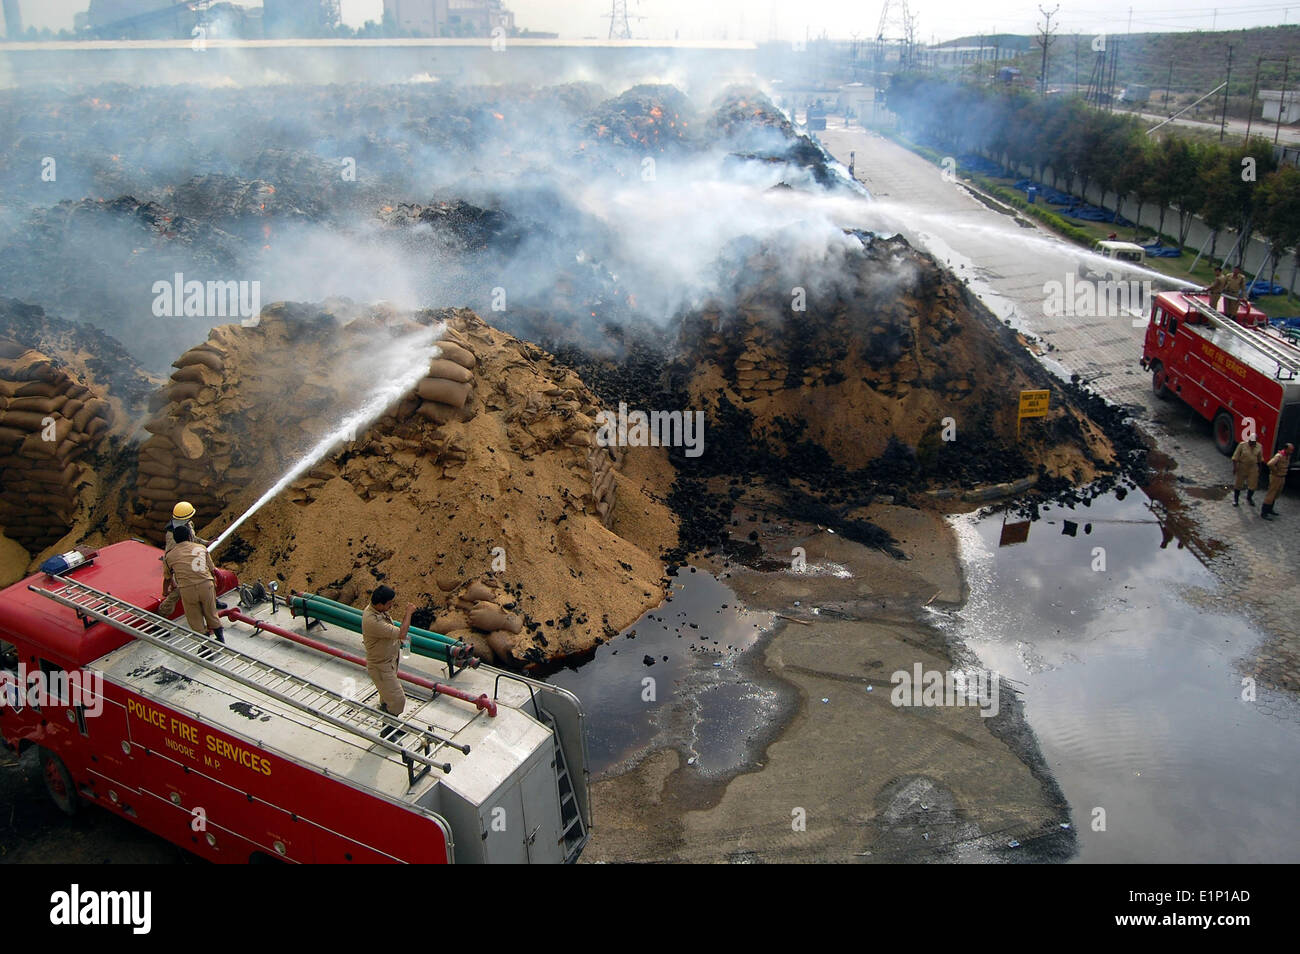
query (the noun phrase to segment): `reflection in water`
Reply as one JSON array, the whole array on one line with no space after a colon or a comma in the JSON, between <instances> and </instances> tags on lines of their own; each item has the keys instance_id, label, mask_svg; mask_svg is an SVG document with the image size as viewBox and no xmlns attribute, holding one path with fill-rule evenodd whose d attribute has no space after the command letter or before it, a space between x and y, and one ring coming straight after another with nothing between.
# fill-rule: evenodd
<instances>
[{"instance_id":1,"label":"reflection in water","mask_svg":"<svg viewBox=\"0 0 1300 954\"><path fill-rule=\"evenodd\" d=\"M1300 837L1294 821L1300 774L1300 722L1292 699L1281 717L1268 716L1243 698L1243 680L1233 663L1260 641L1262 635L1234 611L1232 599L1194 556L1221 544L1200 539L1187 511L1170 507L1157 490L1156 498L1119 492L1093 499L1088 507L1043 506L1022 544L1001 547L1003 517L954 517L971 592L967 604L954 614L935 617L977 653L982 664L1024 684L1025 714L1072 809L1083 862L1300 861Z\"/></svg>"},{"instance_id":2,"label":"reflection in water","mask_svg":"<svg viewBox=\"0 0 1300 954\"><path fill-rule=\"evenodd\" d=\"M771 614L742 610L732 590L705 571L682 567L664 603L646 613L611 642L598 648L593 659L579 668L557 671L547 680L577 693L587 713L590 770L597 775L650 744L679 744L686 739L684 758L702 774L723 774L740 769L754 754L748 750L777 702L773 691L750 682L736 667L742 653L751 648L774 620Z\"/></svg>"}]
</instances>

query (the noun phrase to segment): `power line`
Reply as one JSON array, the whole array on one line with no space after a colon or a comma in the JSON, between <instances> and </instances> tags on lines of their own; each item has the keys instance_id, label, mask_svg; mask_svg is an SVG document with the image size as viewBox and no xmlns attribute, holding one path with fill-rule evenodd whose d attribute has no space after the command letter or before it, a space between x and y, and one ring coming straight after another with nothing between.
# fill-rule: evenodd
<instances>
[{"instance_id":1,"label":"power line","mask_svg":"<svg viewBox=\"0 0 1300 954\"><path fill-rule=\"evenodd\" d=\"M1040 81L1040 95L1046 96L1047 84L1048 54L1052 38L1051 19L1060 9L1059 3L1051 12L1044 10L1041 4L1038 8L1045 18L1044 26L1039 32L1039 41L1042 47L1042 69Z\"/></svg>"}]
</instances>

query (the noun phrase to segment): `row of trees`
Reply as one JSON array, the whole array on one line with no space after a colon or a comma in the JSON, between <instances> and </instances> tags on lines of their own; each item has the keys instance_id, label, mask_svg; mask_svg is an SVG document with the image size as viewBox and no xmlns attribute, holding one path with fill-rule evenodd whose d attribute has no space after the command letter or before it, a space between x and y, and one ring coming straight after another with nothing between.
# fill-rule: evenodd
<instances>
[{"instance_id":1,"label":"row of trees","mask_svg":"<svg viewBox=\"0 0 1300 954\"><path fill-rule=\"evenodd\" d=\"M1253 234L1262 235L1271 247L1273 274L1284 251L1294 249L1300 265L1300 170L1287 164L1279 168L1271 144L1261 137L1239 145L1197 143L1175 135L1151 137L1142 123L1132 117L1095 110L1076 97L1038 97L1021 90L999 90L916 75L896 74L889 90L889 105L915 139L954 154L979 153L1010 169L1031 168L1035 179L1072 192L1087 202L1093 193L1099 203L1107 192L1117 196L1117 215L1134 202L1138 220L1144 207L1154 202L1160 210L1157 232L1163 234L1169 209L1177 214L1176 242L1181 251L1196 216L1211 230L1210 260L1216 258L1221 229L1233 229L1238 237L1228 261L1239 265Z\"/></svg>"}]
</instances>

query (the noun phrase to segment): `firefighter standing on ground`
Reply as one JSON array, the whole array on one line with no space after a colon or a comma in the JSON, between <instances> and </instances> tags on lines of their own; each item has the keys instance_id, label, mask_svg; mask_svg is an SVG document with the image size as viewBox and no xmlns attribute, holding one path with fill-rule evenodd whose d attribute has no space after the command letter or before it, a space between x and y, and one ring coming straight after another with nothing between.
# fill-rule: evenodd
<instances>
[{"instance_id":1,"label":"firefighter standing on ground","mask_svg":"<svg viewBox=\"0 0 1300 954\"><path fill-rule=\"evenodd\" d=\"M1269 472L1269 483L1262 509L1261 516L1267 518L1277 515L1274 509L1274 504L1285 483L1291 457L1294 453L1294 444L1288 443L1285 447L1272 457L1267 464Z\"/></svg>"},{"instance_id":2,"label":"firefighter standing on ground","mask_svg":"<svg viewBox=\"0 0 1300 954\"><path fill-rule=\"evenodd\" d=\"M188 528L181 526L174 529L174 545L164 556L165 575L169 577L183 603L187 624L195 633L211 634L224 644L224 634L215 599L215 584L216 568L210 554L204 546L192 540Z\"/></svg>"},{"instance_id":3,"label":"firefighter standing on ground","mask_svg":"<svg viewBox=\"0 0 1300 954\"><path fill-rule=\"evenodd\" d=\"M367 671L381 696L381 710L400 716L406 705L405 695L397 676L401 647L406 639L415 607L409 603L400 627L386 614L395 601L395 590L383 584L373 591L369 605L362 612L362 633L366 656Z\"/></svg>"},{"instance_id":4,"label":"firefighter standing on ground","mask_svg":"<svg viewBox=\"0 0 1300 954\"><path fill-rule=\"evenodd\" d=\"M1239 506L1240 495L1243 489L1246 489L1248 505L1254 507L1253 494L1258 485L1259 467L1262 460L1262 449L1256 439L1253 437L1238 444L1231 457L1234 470L1234 506Z\"/></svg>"}]
</instances>

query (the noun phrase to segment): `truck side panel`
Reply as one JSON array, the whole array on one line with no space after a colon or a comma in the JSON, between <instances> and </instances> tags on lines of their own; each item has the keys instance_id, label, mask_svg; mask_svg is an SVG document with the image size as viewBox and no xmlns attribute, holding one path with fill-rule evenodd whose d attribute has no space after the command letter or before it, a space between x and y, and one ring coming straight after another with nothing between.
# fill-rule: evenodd
<instances>
[{"instance_id":1,"label":"truck side panel","mask_svg":"<svg viewBox=\"0 0 1300 954\"><path fill-rule=\"evenodd\" d=\"M449 838L441 819L379 797L259 745L255 739L257 719L251 717L249 738L209 728L191 716L105 679L101 713L80 718L72 706L48 703L40 709L0 710L0 726L12 746L24 742L41 745L60 756L84 797L213 862L246 863L254 853L301 863L449 862Z\"/></svg>"}]
</instances>

